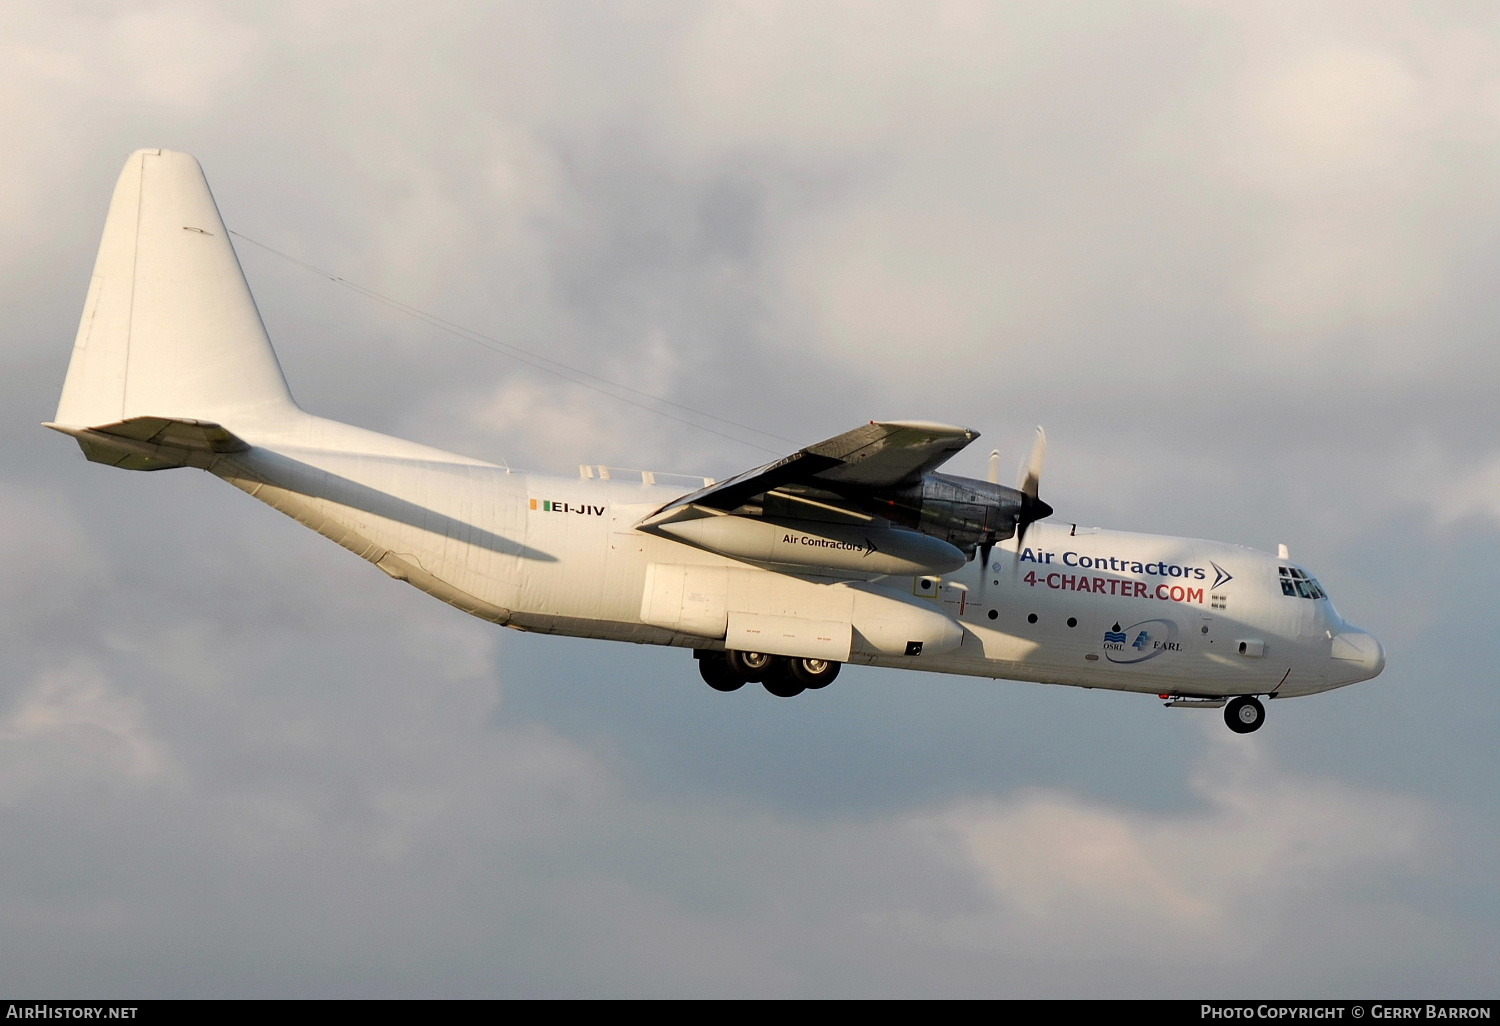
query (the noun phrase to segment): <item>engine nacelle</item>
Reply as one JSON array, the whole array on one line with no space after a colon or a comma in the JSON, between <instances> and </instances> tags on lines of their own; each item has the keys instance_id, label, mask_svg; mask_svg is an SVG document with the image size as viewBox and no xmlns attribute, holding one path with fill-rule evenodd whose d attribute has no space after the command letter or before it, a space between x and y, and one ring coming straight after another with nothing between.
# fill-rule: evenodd
<instances>
[{"instance_id":1,"label":"engine nacelle","mask_svg":"<svg viewBox=\"0 0 1500 1026\"><path fill-rule=\"evenodd\" d=\"M864 510L947 542L967 554L972 554L977 546L1013 537L1019 521L1039 519L1051 513L1050 507L1016 489L985 481L931 472L920 483L895 492L888 492L860 497L860 505Z\"/></svg>"},{"instance_id":2,"label":"engine nacelle","mask_svg":"<svg viewBox=\"0 0 1500 1026\"><path fill-rule=\"evenodd\" d=\"M862 576L941 574L958 569L968 561L964 552L943 539L878 521L866 525L725 515L701 517L653 525L652 530L703 549L744 561L799 567L826 568Z\"/></svg>"}]
</instances>

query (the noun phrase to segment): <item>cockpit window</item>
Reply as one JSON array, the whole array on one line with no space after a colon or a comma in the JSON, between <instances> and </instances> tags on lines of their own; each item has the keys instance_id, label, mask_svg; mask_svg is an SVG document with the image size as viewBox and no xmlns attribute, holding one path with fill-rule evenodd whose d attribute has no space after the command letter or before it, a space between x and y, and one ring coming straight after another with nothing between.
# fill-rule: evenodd
<instances>
[{"instance_id":1,"label":"cockpit window","mask_svg":"<svg viewBox=\"0 0 1500 1026\"><path fill-rule=\"evenodd\" d=\"M1283 566L1279 568L1279 580L1283 594L1287 596L1315 599L1325 598L1326 594L1316 580L1312 578L1299 568Z\"/></svg>"}]
</instances>

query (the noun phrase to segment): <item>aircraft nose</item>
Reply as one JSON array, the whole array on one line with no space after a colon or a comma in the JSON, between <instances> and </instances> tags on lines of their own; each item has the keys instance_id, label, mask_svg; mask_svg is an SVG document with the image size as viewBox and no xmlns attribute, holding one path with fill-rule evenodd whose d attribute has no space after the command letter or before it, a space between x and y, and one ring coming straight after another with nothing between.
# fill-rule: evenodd
<instances>
[{"instance_id":1,"label":"aircraft nose","mask_svg":"<svg viewBox=\"0 0 1500 1026\"><path fill-rule=\"evenodd\" d=\"M1382 645L1372 634L1358 630L1346 630L1334 636L1330 653L1335 673L1341 677L1347 676L1349 683L1367 680L1377 676L1384 670L1385 656Z\"/></svg>"}]
</instances>

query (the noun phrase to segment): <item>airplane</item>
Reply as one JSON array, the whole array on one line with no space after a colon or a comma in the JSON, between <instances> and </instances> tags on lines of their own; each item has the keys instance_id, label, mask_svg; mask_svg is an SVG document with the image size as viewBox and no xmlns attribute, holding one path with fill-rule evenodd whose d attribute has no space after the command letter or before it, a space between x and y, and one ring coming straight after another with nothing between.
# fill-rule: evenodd
<instances>
[{"instance_id":1,"label":"airplane","mask_svg":"<svg viewBox=\"0 0 1500 1026\"><path fill-rule=\"evenodd\" d=\"M1342 619L1314 575L1288 558L1230 544L1047 523L1054 510L1038 496L1046 438L1040 431L1017 488L999 484L995 454L987 481L940 473L938 468L978 436L966 428L914 420L874 421L727 479L672 484L670 475L584 467L576 479L526 473L306 413L294 402L201 167L186 153L147 148L130 156L115 188L55 420L44 425L74 437L88 460L128 470L203 469L321 533L390 575L479 618L517 630L688 648L708 686L728 693L754 681L781 698L827 687L845 663L1144 693L1180 708L1222 708L1230 730L1248 734L1263 725L1265 699L1305 696L1374 678L1386 662L1379 640Z\"/></svg>"}]
</instances>

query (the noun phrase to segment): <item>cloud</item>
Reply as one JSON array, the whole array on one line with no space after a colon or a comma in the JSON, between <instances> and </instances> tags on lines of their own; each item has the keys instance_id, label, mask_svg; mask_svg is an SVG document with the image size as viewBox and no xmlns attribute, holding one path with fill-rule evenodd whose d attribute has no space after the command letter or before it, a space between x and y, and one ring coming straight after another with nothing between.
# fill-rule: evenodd
<instances>
[{"instance_id":1,"label":"cloud","mask_svg":"<svg viewBox=\"0 0 1500 1026\"><path fill-rule=\"evenodd\" d=\"M1500 520L1500 456L1488 460L1479 466L1449 479L1435 491L1434 500L1440 522L1450 525L1467 517L1480 516Z\"/></svg>"},{"instance_id":2,"label":"cloud","mask_svg":"<svg viewBox=\"0 0 1500 1026\"><path fill-rule=\"evenodd\" d=\"M11 444L0 450L0 622L11 669L0 686L0 974L14 992L185 995L981 996L1492 991L1496 692L1482 637L1495 612L1486 563L1500 488L1493 457L1500 78L1491 13L1389 2L1356 19L1337 5L1106 4L1079 11L1021 3L726 3L408 7L167 5L9 9L0 15L0 91L6 98L4 403ZM397 300L762 432L700 433L502 359L243 247L255 290L297 394L318 412L531 468L597 462L729 474L877 416L971 423L987 437L951 469L980 476L992 442L1013 470L1040 420L1053 441L1044 493L1066 519L1292 547L1342 587L1339 608L1389 641L1391 667L1379 681L1279 713L1255 740L1146 720L1125 698L850 672L824 706L700 694L670 653L515 635L460 616L203 476L106 472L36 426L55 402L112 178L131 149L157 144L199 154L231 226Z\"/></svg>"},{"instance_id":3,"label":"cloud","mask_svg":"<svg viewBox=\"0 0 1500 1026\"><path fill-rule=\"evenodd\" d=\"M1240 959L1255 964L1283 943L1290 921L1305 930L1319 913L1372 917L1365 925L1377 937L1396 924L1388 911L1358 905L1358 894L1381 877L1417 874L1440 849L1434 811L1401 796L1360 791L1340 782L1299 779L1276 770L1265 749L1227 739L1210 745L1191 779L1198 804L1188 810L1156 813L1102 805L1063 793L1036 791L955 805L929 824L950 832L979 874L993 902L987 922L995 939L1025 940L1034 951L1111 961L1127 950L1148 962L1217 965Z\"/></svg>"},{"instance_id":4,"label":"cloud","mask_svg":"<svg viewBox=\"0 0 1500 1026\"><path fill-rule=\"evenodd\" d=\"M525 454L533 466L567 467L570 460L646 469L663 459L663 438L673 425L652 410L665 409L670 417L692 418L692 414L653 401L646 397L672 394L680 360L659 334L589 370L590 377L565 369L559 377L533 372L512 375L488 394L471 401L465 419L470 427L497 439L505 452Z\"/></svg>"},{"instance_id":5,"label":"cloud","mask_svg":"<svg viewBox=\"0 0 1500 1026\"><path fill-rule=\"evenodd\" d=\"M5 757L0 769L0 803L15 805L26 799L49 801L59 788L138 786L154 782L170 769L170 756L147 728L139 702L126 697L108 681L100 667L79 658L70 665L44 675L16 699L0 725L0 747Z\"/></svg>"},{"instance_id":6,"label":"cloud","mask_svg":"<svg viewBox=\"0 0 1500 1026\"><path fill-rule=\"evenodd\" d=\"M487 996L1184 995L1228 979L1255 990L1297 994L1313 987L1303 964L1332 979L1365 964L1385 971L1390 994L1421 991L1397 937L1419 937L1467 967L1477 955L1456 950L1466 927L1401 898L1405 882L1484 842L1469 826L1430 802L1288 771L1253 739L1215 737L1199 754L1189 806L1154 811L1061 788L984 792L869 816L797 817L775 809L642 790L610 743L581 745L496 707L482 667L414 688L409 672L435 656L410 643L371 653L385 671L366 675L357 707L343 685L240 698L248 680L194 698L163 677L154 696L125 700L91 667L40 680L5 722L4 808L10 871L0 893L0 915L29 927L5 952L11 983L52 991L79 977L56 953L82 936L101 946L136 939L91 978L105 991L162 995L310 994ZM181 926L208 914L233 942L191 976L179 976ZM178 737L167 755L162 737L214 716L212 745ZM71 839L101 829L113 839L97 852L70 849ZM160 712L185 701L207 703L186 722ZM38 845L68 852L56 865L37 862ZM1043 966L1085 966L1087 974L1038 970ZM124 860L107 869L98 860L107 851ZM111 795L101 819L97 790Z\"/></svg>"}]
</instances>

